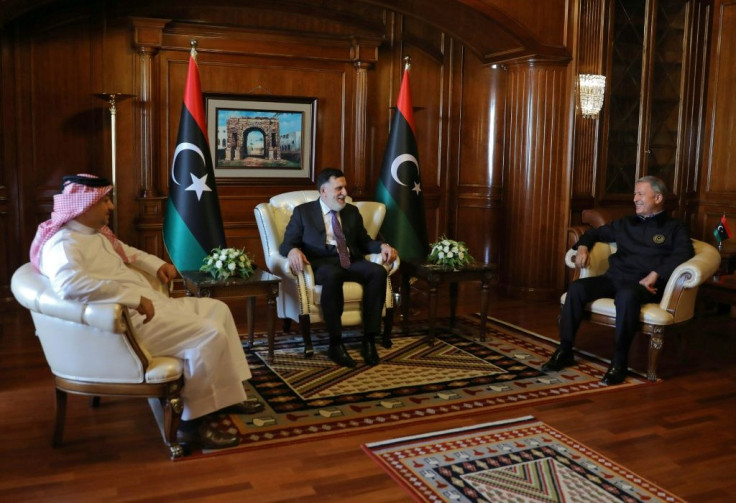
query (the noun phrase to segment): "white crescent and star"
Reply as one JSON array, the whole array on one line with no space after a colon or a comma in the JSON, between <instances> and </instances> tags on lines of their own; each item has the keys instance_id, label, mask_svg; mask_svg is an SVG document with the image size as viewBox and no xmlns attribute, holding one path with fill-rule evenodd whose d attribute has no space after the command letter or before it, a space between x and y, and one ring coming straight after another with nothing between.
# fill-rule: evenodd
<instances>
[{"instance_id":1,"label":"white crescent and star","mask_svg":"<svg viewBox=\"0 0 736 503\"><path fill-rule=\"evenodd\" d=\"M171 177L174 183L181 185L176 178L174 169L177 157L182 151L190 150L198 154L202 160L203 164L205 163L205 159L204 154L198 146L194 144L186 142L179 143L175 150L172 163L172 168ZM192 191L196 192L199 201L204 191L211 192L212 190L206 183L208 175L206 174L200 178L190 172L192 184L185 188L186 191Z\"/></svg>"},{"instance_id":2,"label":"white crescent and star","mask_svg":"<svg viewBox=\"0 0 736 503\"><path fill-rule=\"evenodd\" d=\"M410 154L405 153L396 157L393 161L391 165L391 175L394 180L399 184L403 186L408 186L399 179L398 174L398 169L400 165L406 162L410 162L415 165L418 173L418 161L414 156ZM421 185L415 181L414 186L411 190L417 193L417 196L421 191Z\"/></svg>"}]
</instances>

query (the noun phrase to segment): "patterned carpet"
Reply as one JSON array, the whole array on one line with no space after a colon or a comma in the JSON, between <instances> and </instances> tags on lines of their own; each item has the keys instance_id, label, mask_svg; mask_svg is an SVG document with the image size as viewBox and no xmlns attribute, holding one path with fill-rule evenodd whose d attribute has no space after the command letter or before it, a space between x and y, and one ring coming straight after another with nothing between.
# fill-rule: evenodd
<instances>
[{"instance_id":1,"label":"patterned carpet","mask_svg":"<svg viewBox=\"0 0 736 503\"><path fill-rule=\"evenodd\" d=\"M381 363L373 367L364 365L359 354L361 336L356 332L346 332L344 339L350 353L360 365L352 369L336 366L326 356L326 335L318 330L312 332L316 355L310 359L303 358L301 338L277 334L274 363L268 366L265 342L258 342L252 350L246 351L253 376L246 388L249 397L260 398L266 405L266 410L254 416L223 415L212 423L220 429L241 433L241 444L238 450L344 434L360 429L386 427L409 421L424 421L448 415L482 413L492 406L495 410L546 401L564 399L611 389L598 383L608 365L581 355L577 356L578 364L559 373L543 373L540 368L554 350L554 344L530 333L489 320L487 327L487 341L483 343L473 339L479 328L478 317L463 317L450 329L440 320L437 339L433 347L426 344L427 326L416 322L409 334L395 334L391 349L379 348ZM648 381L632 374L616 389L644 385Z\"/></svg>"},{"instance_id":2,"label":"patterned carpet","mask_svg":"<svg viewBox=\"0 0 736 503\"><path fill-rule=\"evenodd\" d=\"M572 503L639 502L682 502L682 500L531 416L508 421L498 422L363 445L363 449L418 502L568 502Z\"/></svg>"}]
</instances>

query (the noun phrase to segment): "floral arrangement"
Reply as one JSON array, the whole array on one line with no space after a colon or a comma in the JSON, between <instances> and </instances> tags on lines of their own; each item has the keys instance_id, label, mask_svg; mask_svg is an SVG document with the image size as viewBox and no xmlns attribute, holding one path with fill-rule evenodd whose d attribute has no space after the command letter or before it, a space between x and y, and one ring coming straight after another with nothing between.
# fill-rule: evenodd
<instances>
[{"instance_id":1,"label":"floral arrangement","mask_svg":"<svg viewBox=\"0 0 736 503\"><path fill-rule=\"evenodd\" d=\"M200 271L209 272L215 279L222 280L235 276L246 278L250 276L254 271L254 267L250 258L243 249L227 248L218 248L212 250L211 254L207 256L203 259L203 264L200 268Z\"/></svg>"},{"instance_id":2,"label":"floral arrangement","mask_svg":"<svg viewBox=\"0 0 736 503\"><path fill-rule=\"evenodd\" d=\"M463 242L452 240L442 236L439 241L431 244L431 251L427 258L430 263L450 267L454 269L460 268L471 264L476 260L469 254L467 245Z\"/></svg>"}]
</instances>

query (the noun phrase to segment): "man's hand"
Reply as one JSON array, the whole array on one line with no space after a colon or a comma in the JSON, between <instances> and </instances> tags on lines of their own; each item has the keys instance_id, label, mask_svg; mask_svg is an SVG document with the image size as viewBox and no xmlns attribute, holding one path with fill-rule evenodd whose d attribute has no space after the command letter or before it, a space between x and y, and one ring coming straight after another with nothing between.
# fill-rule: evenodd
<instances>
[{"instance_id":1,"label":"man's hand","mask_svg":"<svg viewBox=\"0 0 736 503\"><path fill-rule=\"evenodd\" d=\"M575 266L578 268L587 268L590 262L589 251L587 246L582 245L577 247L577 252L574 257Z\"/></svg>"},{"instance_id":2,"label":"man's hand","mask_svg":"<svg viewBox=\"0 0 736 503\"><path fill-rule=\"evenodd\" d=\"M657 272L651 271L644 279L640 280L639 284L645 287L650 293L654 295L657 293L657 289L654 286L659 276Z\"/></svg>"},{"instance_id":3,"label":"man's hand","mask_svg":"<svg viewBox=\"0 0 736 503\"><path fill-rule=\"evenodd\" d=\"M164 263L157 271L157 277L163 284L167 284L178 276L178 272L176 268L172 264L168 263Z\"/></svg>"},{"instance_id":4,"label":"man's hand","mask_svg":"<svg viewBox=\"0 0 736 503\"><path fill-rule=\"evenodd\" d=\"M297 248L293 248L289 251L288 256L289 263L291 270L295 273L301 273L304 269L306 264L310 264L307 258L304 254L301 249Z\"/></svg>"},{"instance_id":5,"label":"man's hand","mask_svg":"<svg viewBox=\"0 0 736 503\"><path fill-rule=\"evenodd\" d=\"M143 322L144 324L149 322L153 318L155 314L155 310L153 304L151 300L145 297L141 296L140 303L138 307L136 308L137 312L144 316L145 318Z\"/></svg>"},{"instance_id":6,"label":"man's hand","mask_svg":"<svg viewBox=\"0 0 736 503\"><path fill-rule=\"evenodd\" d=\"M392 264L396 259L398 255L396 250L387 243L381 243L381 253L384 264Z\"/></svg>"}]
</instances>

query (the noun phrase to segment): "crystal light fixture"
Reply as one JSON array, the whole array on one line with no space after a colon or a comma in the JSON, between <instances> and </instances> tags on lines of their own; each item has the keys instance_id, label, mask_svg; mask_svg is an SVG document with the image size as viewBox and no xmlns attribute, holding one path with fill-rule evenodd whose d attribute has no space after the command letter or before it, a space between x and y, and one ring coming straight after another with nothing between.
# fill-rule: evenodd
<instances>
[{"instance_id":1,"label":"crystal light fixture","mask_svg":"<svg viewBox=\"0 0 736 503\"><path fill-rule=\"evenodd\" d=\"M597 118L604 102L605 83L606 77L602 75L588 74L579 74L579 87L580 109L584 118Z\"/></svg>"}]
</instances>

